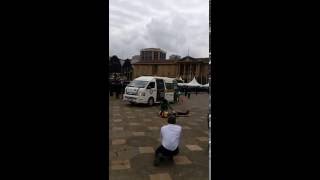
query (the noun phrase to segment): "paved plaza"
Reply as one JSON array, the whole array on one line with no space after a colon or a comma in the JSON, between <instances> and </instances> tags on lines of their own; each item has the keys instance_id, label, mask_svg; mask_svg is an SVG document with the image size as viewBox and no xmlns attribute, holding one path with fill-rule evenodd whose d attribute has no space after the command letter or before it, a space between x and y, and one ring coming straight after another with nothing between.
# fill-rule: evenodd
<instances>
[{"instance_id":1,"label":"paved plaza","mask_svg":"<svg viewBox=\"0 0 320 180\"><path fill-rule=\"evenodd\" d=\"M170 105L177 111L184 111L188 108L191 112L189 117L177 117L177 124L183 126L182 137L179 148L180 153L174 157L174 162L162 162L158 167L153 166L154 154L155 150L160 144L160 128L167 123L167 119L160 118L158 115L160 109L159 105L152 106L138 105L131 105L113 97L110 97L109 104L109 177L110 180L208 180L209 171L208 140L208 129L207 118L209 97L207 93L203 93L198 95L192 94L190 99L183 104L178 104Z\"/></svg>"}]
</instances>

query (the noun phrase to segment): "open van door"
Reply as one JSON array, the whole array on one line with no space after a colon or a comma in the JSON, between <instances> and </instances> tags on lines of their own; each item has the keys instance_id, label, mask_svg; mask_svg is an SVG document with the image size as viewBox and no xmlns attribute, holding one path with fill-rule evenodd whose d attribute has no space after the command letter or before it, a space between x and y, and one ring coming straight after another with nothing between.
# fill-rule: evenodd
<instances>
[{"instance_id":1,"label":"open van door","mask_svg":"<svg viewBox=\"0 0 320 180\"><path fill-rule=\"evenodd\" d=\"M174 102L175 92L176 85L177 83L175 82L177 81L172 78L166 78L164 79L165 81L165 88L166 86L165 93L165 98L170 102Z\"/></svg>"},{"instance_id":2,"label":"open van door","mask_svg":"<svg viewBox=\"0 0 320 180\"><path fill-rule=\"evenodd\" d=\"M165 97L165 84L163 79L156 79L157 94L156 98L157 97L156 101L158 102Z\"/></svg>"}]
</instances>

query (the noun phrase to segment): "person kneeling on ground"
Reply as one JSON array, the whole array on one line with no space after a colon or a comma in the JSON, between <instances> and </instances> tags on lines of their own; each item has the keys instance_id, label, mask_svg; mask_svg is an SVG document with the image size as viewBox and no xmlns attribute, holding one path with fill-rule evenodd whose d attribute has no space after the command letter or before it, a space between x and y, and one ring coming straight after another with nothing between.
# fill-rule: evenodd
<instances>
[{"instance_id":1,"label":"person kneeling on ground","mask_svg":"<svg viewBox=\"0 0 320 180\"><path fill-rule=\"evenodd\" d=\"M167 111L170 109L173 110L173 109L170 105L168 101L169 100L166 100L165 98L161 100L160 105L160 116L163 117L167 117L167 113L168 115Z\"/></svg>"},{"instance_id":2,"label":"person kneeling on ground","mask_svg":"<svg viewBox=\"0 0 320 180\"><path fill-rule=\"evenodd\" d=\"M160 132L161 140L161 144L157 149L155 153L155 157L154 164L156 166L158 166L162 158L167 157L172 161L173 160L173 156L177 155L179 152L179 144L181 136L182 128L181 126L177 125L176 124L176 117L172 115L168 117L168 125L166 125L162 126Z\"/></svg>"}]
</instances>

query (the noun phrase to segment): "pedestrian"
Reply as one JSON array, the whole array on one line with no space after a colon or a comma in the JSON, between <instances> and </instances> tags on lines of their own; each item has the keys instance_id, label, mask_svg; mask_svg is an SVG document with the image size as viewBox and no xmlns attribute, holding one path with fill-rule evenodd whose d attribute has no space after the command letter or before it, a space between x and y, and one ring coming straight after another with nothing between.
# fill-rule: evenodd
<instances>
[{"instance_id":1,"label":"pedestrian","mask_svg":"<svg viewBox=\"0 0 320 180\"><path fill-rule=\"evenodd\" d=\"M119 99L120 91L120 85L118 81L116 84L116 99Z\"/></svg>"},{"instance_id":2,"label":"pedestrian","mask_svg":"<svg viewBox=\"0 0 320 180\"><path fill-rule=\"evenodd\" d=\"M111 96L113 96L114 86L114 84L112 80L110 83L110 89L109 87L110 95Z\"/></svg>"},{"instance_id":3,"label":"pedestrian","mask_svg":"<svg viewBox=\"0 0 320 180\"><path fill-rule=\"evenodd\" d=\"M190 99L191 93L189 88L187 88L188 90L187 91L188 99Z\"/></svg>"},{"instance_id":4,"label":"pedestrian","mask_svg":"<svg viewBox=\"0 0 320 180\"><path fill-rule=\"evenodd\" d=\"M181 94L179 90L177 90L177 96L176 94L177 102L179 105L180 103L180 96Z\"/></svg>"},{"instance_id":5,"label":"pedestrian","mask_svg":"<svg viewBox=\"0 0 320 180\"><path fill-rule=\"evenodd\" d=\"M177 91L175 89L174 94L174 103L177 103Z\"/></svg>"},{"instance_id":6,"label":"pedestrian","mask_svg":"<svg viewBox=\"0 0 320 180\"><path fill-rule=\"evenodd\" d=\"M161 145L156 149L155 154L154 166L158 166L160 162L164 157L168 157L171 161L173 160L173 156L177 155L179 152L179 145L181 137L182 127L178 125L176 125L176 117L172 115L168 117L168 124L161 127L160 133Z\"/></svg>"},{"instance_id":7,"label":"pedestrian","mask_svg":"<svg viewBox=\"0 0 320 180\"><path fill-rule=\"evenodd\" d=\"M180 95L179 98L179 104L184 104L186 97L182 95Z\"/></svg>"}]
</instances>

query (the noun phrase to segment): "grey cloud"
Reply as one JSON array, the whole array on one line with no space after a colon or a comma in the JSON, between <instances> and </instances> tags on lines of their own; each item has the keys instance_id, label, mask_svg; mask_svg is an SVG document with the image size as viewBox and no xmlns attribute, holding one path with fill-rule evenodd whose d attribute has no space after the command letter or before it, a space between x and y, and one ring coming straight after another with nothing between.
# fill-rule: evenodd
<instances>
[{"instance_id":1,"label":"grey cloud","mask_svg":"<svg viewBox=\"0 0 320 180\"><path fill-rule=\"evenodd\" d=\"M184 32L186 20L180 17L175 17L174 19L169 22L162 21L161 19L152 19L152 21L148 24L147 25L147 33L146 33L149 39L153 42L159 47L164 47L167 51L172 52L179 52L179 47L180 47L186 43L186 39L187 39L186 35Z\"/></svg>"},{"instance_id":2,"label":"grey cloud","mask_svg":"<svg viewBox=\"0 0 320 180\"><path fill-rule=\"evenodd\" d=\"M110 42L110 52L117 55L121 58L126 58L138 54L141 48L152 47L158 47L167 51L167 55L176 54L183 56L187 55L188 47L190 50L190 55L197 57L208 57L209 40L209 24L208 0L197 0L189 1L177 0L173 1L169 0L140 0L136 1L110 0L110 20L109 24L110 28L109 36Z\"/></svg>"},{"instance_id":3,"label":"grey cloud","mask_svg":"<svg viewBox=\"0 0 320 180\"><path fill-rule=\"evenodd\" d=\"M116 9L110 9L109 12L109 14L111 14L115 16L122 17L120 18L124 18L134 21L138 21L142 19L140 15L140 17L138 16L133 13L127 11L123 11Z\"/></svg>"}]
</instances>

